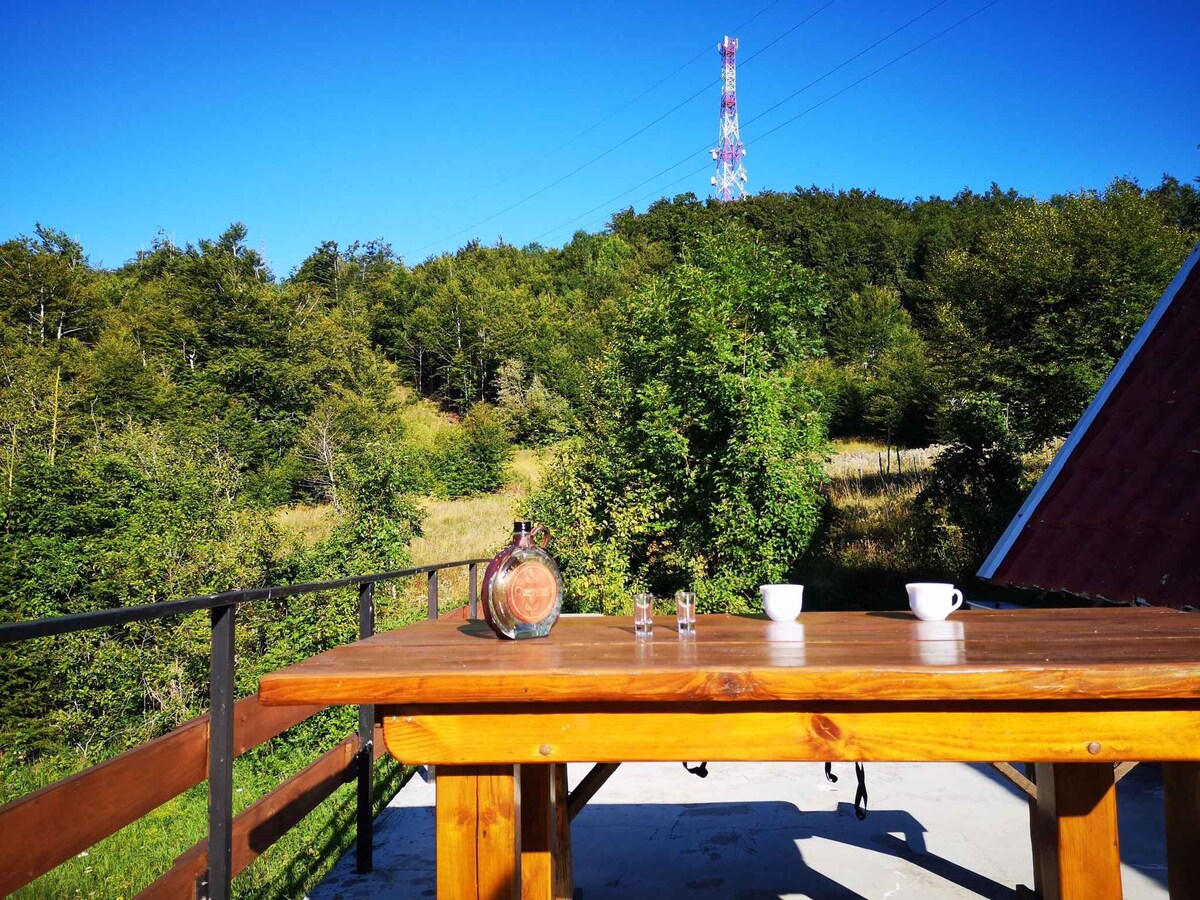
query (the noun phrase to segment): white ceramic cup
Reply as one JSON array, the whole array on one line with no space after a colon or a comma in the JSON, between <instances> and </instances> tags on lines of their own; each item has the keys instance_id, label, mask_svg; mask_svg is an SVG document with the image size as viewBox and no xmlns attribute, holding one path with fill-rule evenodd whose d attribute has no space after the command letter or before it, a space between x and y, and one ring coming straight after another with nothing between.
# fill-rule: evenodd
<instances>
[{"instance_id":1,"label":"white ceramic cup","mask_svg":"<svg viewBox=\"0 0 1200 900\"><path fill-rule=\"evenodd\" d=\"M950 583L910 583L906 585L910 608L917 618L926 621L938 621L946 619L950 613L958 609L963 601L963 594Z\"/></svg>"},{"instance_id":2,"label":"white ceramic cup","mask_svg":"<svg viewBox=\"0 0 1200 900\"><path fill-rule=\"evenodd\" d=\"M772 621L794 621L801 612L804 586L796 584L773 584L759 586L766 614Z\"/></svg>"}]
</instances>

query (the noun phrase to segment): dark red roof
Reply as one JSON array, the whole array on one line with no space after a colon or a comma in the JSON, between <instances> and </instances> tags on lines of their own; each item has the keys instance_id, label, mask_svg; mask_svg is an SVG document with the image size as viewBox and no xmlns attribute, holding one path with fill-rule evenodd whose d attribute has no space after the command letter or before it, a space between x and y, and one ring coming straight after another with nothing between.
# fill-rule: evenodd
<instances>
[{"instance_id":1,"label":"dark red roof","mask_svg":"<svg viewBox=\"0 0 1200 900\"><path fill-rule=\"evenodd\" d=\"M1196 247L980 570L979 576L1000 584L1058 590L1120 602L1143 600L1160 606L1200 606L1200 246Z\"/></svg>"}]
</instances>

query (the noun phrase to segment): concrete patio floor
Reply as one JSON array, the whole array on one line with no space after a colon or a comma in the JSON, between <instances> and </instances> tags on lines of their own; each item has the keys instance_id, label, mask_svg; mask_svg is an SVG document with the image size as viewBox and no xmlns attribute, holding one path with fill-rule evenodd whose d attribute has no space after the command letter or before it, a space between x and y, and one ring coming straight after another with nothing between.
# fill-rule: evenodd
<instances>
[{"instance_id":1,"label":"concrete patio floor","mask_svg":"<svg viewBox=\"0 0 1200 900\"><path fill-rule=\"evenodd\" d=\"M988 766L955 764L867 764L870 814L860 823L852 812L855 782L852 764L835 765L838 783L827 783L820 764L713 763L708 779L699 779L676 764L624 764L573 822L575 882L586 900L621 898L861 898L868 900L929 900L933 898L1015 898L1016 884L1033 885L1025 796ZM353 852L342 858L326 880L312 893L313 900L434 897L433 785L418 776L412 779L376 821L374 874L354 875ZM1124 887L1126 900L1167 897L1160 772L1145 764L1128 775L1118 787ZM569 767L572 785L586 773L587 765Z\"/></svg>"}]
</instances>

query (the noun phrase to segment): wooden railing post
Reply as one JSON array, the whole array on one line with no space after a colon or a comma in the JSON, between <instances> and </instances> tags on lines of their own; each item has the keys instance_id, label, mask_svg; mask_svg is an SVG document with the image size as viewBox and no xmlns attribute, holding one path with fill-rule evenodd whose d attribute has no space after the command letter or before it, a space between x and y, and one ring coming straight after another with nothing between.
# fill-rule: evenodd
<instances>
[{"instance_id":1,"label":"wooden railing post","mask_svg":"<svg viewBox=\"0 0 1200 900\"><path fill-rule=\"evenodd\" d=\"M428 618L435 621L438 617L438 570L434 569L428 573Z\"/></svg>"},{"instance_id":2,"label":"wooden railing post","mask_svg":"<svg viewBox=\"0 0 1200 900\"><path fill-rule=\"evenodd\" d=\"M478 618L478 572L476 563L470 563L468 567L469 587L469 618L474 619Z\"/></svg>"},{"instance_id":3,"label":"wooden railing post","mask_svg":"<svg viewBox=\"0 0 1200 900\"><path fill-rule=\"evenodd\" d=\"M359 705L359 747L357 755L356 863L356 871L361 874L373 871L373 799L372 795L374 710L374 705ZM375 622L374 605L374 582L365 582L359 587L359 630L360 640L371 637L374 633Z\"/></svg>"},{"instance_id":4,"label":"wooden railing post","mask_svg":"<svg viewBox=\"0 0 1200 900\"><path fill-rule=\"evenodd\" d=\"M232 875L232 848L234 661L236 605L213 607L211 616L209 759L209 796L208 863L206 877L196 893L208 900L229 900Z\"/></svg>"}]
</instances>

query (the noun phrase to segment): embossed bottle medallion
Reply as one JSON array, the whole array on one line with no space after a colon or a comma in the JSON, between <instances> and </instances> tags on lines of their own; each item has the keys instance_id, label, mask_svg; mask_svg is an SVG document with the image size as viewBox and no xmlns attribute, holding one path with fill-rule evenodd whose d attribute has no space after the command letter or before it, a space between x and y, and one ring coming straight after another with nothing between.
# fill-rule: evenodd
<instances>
[{"instance_id":1,"label":"embossed bottle medallion","mask_svg":"<svg viewBox=\"0 0 1200 900\"><path fill-rule=\"evenodd\" d=\"M556 564L543 548L548 536L541 526L531 529L529 522L514 523L513 543L502 551L491 561L484 575L481 599L485 617L492 629L502 637L513 639L545 636L560 615L562 602L562 580ZM545 536L540 547L536 541L539 534Z\"/></svg>"}]
</instances>

